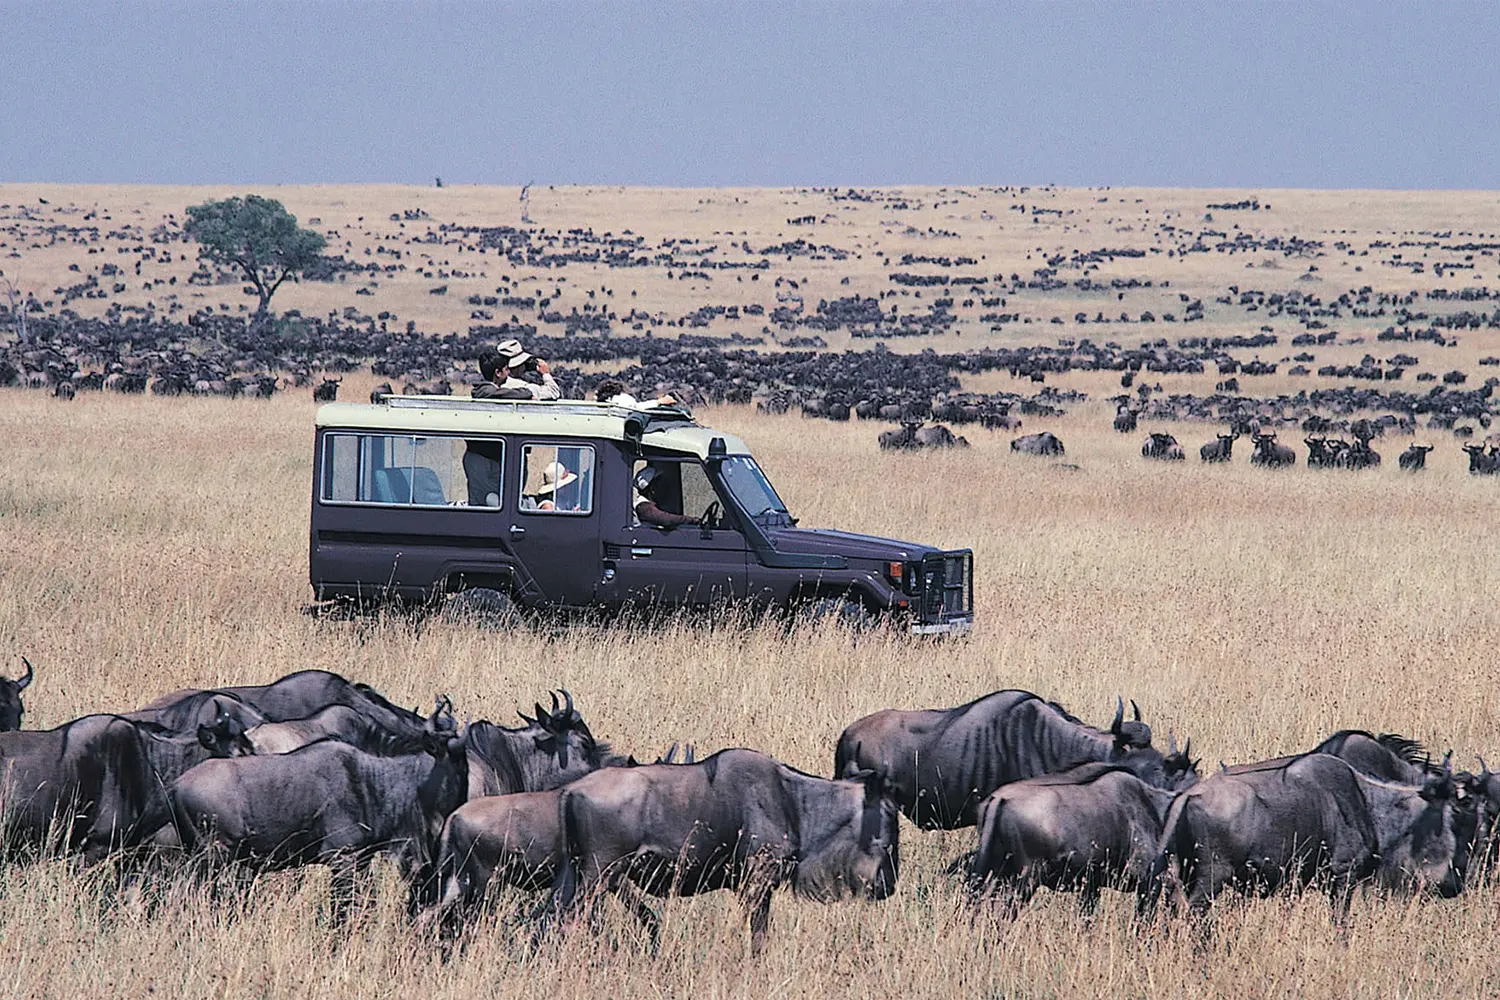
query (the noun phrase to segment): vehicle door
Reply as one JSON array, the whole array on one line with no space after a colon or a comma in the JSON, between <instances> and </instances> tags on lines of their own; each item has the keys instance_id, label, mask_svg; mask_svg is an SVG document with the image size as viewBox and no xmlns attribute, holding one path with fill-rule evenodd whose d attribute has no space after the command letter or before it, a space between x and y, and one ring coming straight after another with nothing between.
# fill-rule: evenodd
<instances>
[{"instance_id":1,"label":"vehicle door","mask_svg":"<svg viewBox=\"0 0 1500 1000\"><path fill-rule=\"evenodd\" d=\"M632 488L623 490L605 528L606 554L613 557L612 573L607 573L607 593L610 600L623 603L703 606L745 598L748 543L701 464L695 457L636 460L631 467L631 481L648 463L657 469L656 501L663 509L698 517L716 503L722 520L712 529L691 524L668 528L641 523L634 508L641 499Z\"/></svg>"},{"instance_id":2,"label":"vehicle door","mask_svg":"<svg viewBox=\"0 0 1500 1000\"><path fill-rule=\"evenodd\" d=\"M601 574L600 520L596 501L597 457L595 445L568 441L530 440L519 446L513 517L507 531L509 543L535 592L526 594L528 602L558 606L584 606L593 602L595 585Z\"/></svg>"}]
</instances>

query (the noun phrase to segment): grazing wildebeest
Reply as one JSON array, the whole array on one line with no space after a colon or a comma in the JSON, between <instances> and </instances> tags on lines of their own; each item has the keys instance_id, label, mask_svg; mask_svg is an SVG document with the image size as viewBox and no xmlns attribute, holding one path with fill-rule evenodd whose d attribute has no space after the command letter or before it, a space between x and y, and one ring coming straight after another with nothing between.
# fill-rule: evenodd
<instances>
[{"instance_id":1,"label":"grazing wildebeest","mask_svg":"<svg viewBox=\"0 0 1500 1000\"><path fill-rule=\"evenodd\" d=\"M467 797L468 767L463 740L455 735L450 706L443 700L419 740L392 739L384 754L372 754L336 740L324 740L284 754L207 761L182 775L167 791L169 822L186 850L206 849L210 865L230 860L249 861L261 870L279 870L318 862L334 868L334 915L339 919L347 906L355 876L377 855L393 856L407 878L427 871L444 821ZM158 832L145 828L144 837Z\"/></svg>"},{"instance_id":2,"label":"grazing wildebeest","mask_svg":"<svg viewBox=\"0 0 1500 1000\"><path fill-rule=\"evenodd\" d=\"M1120 404L1117 408L1117 412L1113 421L1113 426L1116 431L1122 433L1131 433L1135 431L1137 426L1137 412L1126 404Z\"/></svg>"},{"instance_id":3,"label":"grazing wildebeest","mask_svg":"<svg viewBox=\"0 0 1500 1000\"><path fill-rule=\"evenodd\" d=\"M904 450L919 447L916 443L916 432L921 423L917 422L903 422L901 430L885 431L878 434L878 445L883 450Z\"/></svg>"},{"instance_id":4,"label":"grazing wildebeest","mask_svg":"<svg viewBox=\"0 0 1500 1000\"><path fill-rule=\"evenodd\" d=\"M423 926L444 925L448 932L478 908L490 886L502 886L537 892L551 887L562 842L559 815L560 789L473 797L449 816L441 834L436 869L438 899L421 916ZM675 743L655 764L674 764L678 749ZM689 745L683 763L695 764L695 753ZM632 759L620 762L622 766L638 766Z\"/></svg>"},{"instance_id":5,"label":"grazing wildebeest","mask_svg":"<svg viewBox=\"0 0 1500 1000\"><path fill-rule=\"evenodd\" d=\"M26 668L25 675L14 679L0 677L0 732L20 730L25 709L20 695L30 684L34 678L34 669L29 660L22 655L21 659Z\"/></svg>"},{"instance_id":6,"label":"grazing wildebeest","mask_svg":"<svg viewBox=\"0 0 1500 1000\"><path fill-rule=\"evenodd\" d=\"M1254 450L1251 457L1251 465L1275 468L1285 467L1295 464L1295 453L1291 448L1277 443L1274 432L1253 434Z\"/></svg>"},{"instance_id":7,"label":"grazing wildebeest","mask_svg":"<svg viewBox=\"0 0 1500 1000\"><path fill-rule=\"evenodd\" d=\"M250 727L267 721L278 722L305 718L331 705L346 705L356 709L386 729L398 733L421 728L426 721L420 714L393 704L367 685L352 682L333 672L312 669L294 672L266 685L233 686L209 690L185 689L163 696L125 717L153 721L183 732L217 713L218 707L226 705Z\"/></svg>"},{"instance_id":8,"label":"grazing wildebeest","mask_svg":"<svg viewBox=\"0 0 1500 1000\"><path fill-rule=\"evenodd\" d=\"M278 722L265 722L248 729L246 735L258 755L287 753L322 739L335 739L355 746L368 752L377 752L389 743L390 736L416 737L423 726L407 724L392 730L358 709L337 703L306 717Z\"/></svg>"},{"instance_id":9,"label":"grazing wildebeest","mask_svg":"<svg viewBox=\"0 0 1500 1000\"><path fill-rule=\"evenodd\" d=\"M370 402L373 404L378 404L387 396L394 394L394 389L390 381L379 383L370 393Z\"/></svg>"},{"instance_id":10,"label":"grazing wildebeest","mask_svg":"<svg viewBox=\"0 0 1500 1000\"><path fill-rule=\"evenodd\" d=\"M969 443L963 436L956 436L946 427L940 424L936 424L931 426L923 427L916 431L914 437L915 446L921 448L969 447Z\"/></svg>"},{"instance_id":11,"label":"grazing wildebeest","mask_svg":"<svg viewBox=\"0 0 1500 1000\"><path fill-rule=\"evenodd\" d=\"M1232 445L1239 437L1238 432L1228 434L1218 434L1215 441L1206 443L1200 447L1200 459L1206 463L1220 463L1232 461Z\"/></svg>"},{"instance_id":12,"label":"grazing wildebeest","mask_svg":"<svg viewBox=\"0 0 1500 1000\"><path fill-rule=\"evenodd\" d=\"M1094 762L1057 774L1045 775L1001 786L979 808L979 842L970 869L971 884L979 891L1000 897L1010 916L1029 900L1037 887L1080 892L1080 908L1087 914L1095 909L1103 887L1135 892L1149 884L1161 836L1163 818L1177 792L1151 786L1120 765ZM1188 788L1196 781L1195 764L1189 760L1180 768L1191 775L1181 785Z\"/></svg>"},{"instance_id":13,"label":"grazing wildebeest","mask_svg":"<svg viewBox=\"0 0 1500 1000\"><path fill-rule=\"evenodd\" d=\"M520 716L527 726L510 730L481 719L465 727L463 738L469 757L469 787L471 797L553 789L601 767L623 763L625 759L611 753L608 744L596 740L573 703L570 693L563 689L564 703L560 708L554 693L551 713L536 703L533 717Z\"/></svg>"},{"instance_id":14,"label":"grazing wildebeest","mask_svg":"<svg viewBox=\"0 0 1500 1000\"><path fill-rule=\"evenodd\" d=\"M750 925L753 953L759 953L767 930L772 890L786 883L799 895L827 902L848 894L883 900L894 891L899 869L899 818L897 806L881 776L873 772L838 781L808 775L752 750L731 748L692 765L656 765L596 772L564 788L558 804L563 840L551 902L553 913L565 916L606 890L620 894L655 941L658 917L641 896L693 895L722 888L738 891Z\"/></svg>"},{"instance_id":15,"label":"grazing wildebeest","mask_svg":"<svg viewBox=\"0 0 1500 1000\"><path fill-rule=\"evenodd\" d=\"M1433 445L1420 445L1413 443L1398 457L1399 468L1404 471L1416 472L1424 469L1427 454L1433 449Z\"/></svg>"},{"instance_id":16,"label":"grazing wildebeest","mask_svg":"<svg viewBox=\"0 0 1500 1000\"><path fill-rule=\"evenodd\" d=\"M1059 456L1065 454L1065 448L1060 439L1050 432L1043 432L1021 436L1011 442L1010 447L1013 452L1041 456Z\"/></svg>"},{"instance_id":17,"label":"grazing wildebeest","mask_svg":"<svg viewBox=\"0 0 1500 1000\"><path fill-rule=\"evenodd\" d=\"M313 400L320 402L329 402L336 401L341 377L337 378L325 378L313 391Z\"/></svg>"},{"instance_id":18,"label":"grazing wildebeest","mask_svg":"<svg viewBox=\"0 0 1500 1000\"><path fill-rule=\"evenodd\" d=\"M1460 891L1473 842L1475 809L1457 801L1457 787L1450 773L1432 775L1419 785L1387 782L1361 774L1342 759L1323 753L1312 753L1216 773L1178 796L1165 816L1161 846L1150 884L1141 891L1140 910L1150 912L1162 887L1162 875L1174 864L1191 912L1202 914L1225 887L1267 895L1284 886L1303 888L1320 878L1325 880L1336 921L1344 920L1355 884L1378 876L1389 887L1430 889L1448 897Z\"/></svg>"},{"instance_id":19,"label":"grazing wildebeest","mask_svg":"<svg viewBox=\"0 0 1500 1000\"><path fill-rule=\"evenodd\" d=\"M1119 762L1155 786L1170 786L1162 755L1151 747L1151 733L1135 709L1135 720L1126 721L1122 701L1108 732L1088 726L1057 705L1023 690L1003 690L951 709L886 710L863 717L846 728L838 740L834 766L835 776L847 776L865 770L879 770L888 775L904 813L919 827L948 829L974 825L979 803L995 789L1010 782L1066 770L1090 761Z\"/></svg>"},{"instance_id":20,"label":"grazing wildebeest","mask_svg":"<svg viewBox=\"0 0 1500 1000\"><path fill-rule=\"evenodd\" d=\"M1141 453L1144 458L1170 461L1182 461L1185 457L1184 451L1173 435L1161 432L1152 432L1142 447Z\"/></svg>"},{"instance_id":21,"label":"grazing wildebeest","mask_svg":"<svg viewBox=\"0 0 1500 1000\"><path fill-rule=\"evenodd\" d=\"M192 736L181 736L149 723L135 722L113 715L89 715L51 730L0 733L0 799L4 804L4 841L31 850L44 849L55 835L59 848L83 851L88 861L97 861L114 848L128 844L137 833L143 816L160 803L162 790L192 766L212 756L240 756L251 752L241 727L223 713Z\"/></svg>"}]
</instances>

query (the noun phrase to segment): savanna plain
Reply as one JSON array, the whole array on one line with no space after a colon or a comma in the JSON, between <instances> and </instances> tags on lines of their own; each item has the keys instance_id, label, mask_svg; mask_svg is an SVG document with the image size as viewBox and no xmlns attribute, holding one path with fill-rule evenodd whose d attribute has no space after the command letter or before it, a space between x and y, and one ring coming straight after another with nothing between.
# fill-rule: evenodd
<instances>
[{"instance_id":1,"label":"savanna plain","mask_svg":"<svg viewBox=\"0 0 1500 1000\"><path fill-rule=\"evenodd\" d=\"M1118 373L1071 373L1050 382L1090 395L1064 416L1035 421L1068 445L1064 462L1011 452L1010 434L967 427L971 449L885 454L875 444L876 425L761 413L751 406L699 406L700 421L744 437L800 521L974 550L976 625L960 640L922 641L881 632L854 637L834 627L677 620L645 629L527 620L498 633L430 618L313 619L306 576L313 404L305 388L270 400L82 394L67 404L38 391L0 389L0 648L18 670L17 653L37 664L27 697L29 729L98 711L130 710L171 689L264 682L297 669L322 667L371 684L402 705L450 694L459 714L511 724L515 711L564 686L600 738L650 758L674 742L753 747L813 773L829 774L838 732L877 708L953 706L999 688L1027 688L1107 726L1117 695L1136 700L1162 743L1190 738L1204 770L1306 749L1338 728L1401 732L1474 767L1476 754L1500 756L1500 564L1493 556L1500 482L1466 474L1466 460L1450 435L1423 474L1396 469L1395 454L1410 438L1378 440L1382 467L1360 472L1250 467L1244 450L1227 466L1201 465L1195 446L1214 437L1212 424L1142 425L1140 434L1118 435L1111 427ZM903 832L897 892L885 901L823 905L778 894L763 955L753 959L734 898L724 893L664 903L660 949L652 955L618 906L600 931L564 932L532 947L527 917L534 898L506 893L449 957L411 929L394 872L383 870L375 892L350 925L327 921L328 875L317 868L263 877L241 898L214 897L186 886L120 892L110 863L87 870L75 858L0 866L0 989L13 996L825 997L1455 997L1500 995L1500 888L1485 881L1454 900L1357 895L1348 928L1336 928L1319 893L1224 903L1207 947L1198 947L1183 917L1140 929L1132 924L1133 898L1111 892L1093 918L1080 917L1073 897L1044 892L1013 922L974 907L946 866L970 847L974 832ZM1257 193L1275 204L1277 230L1330 243L1356 232L1365 246L1398 233L1500 223L1500 198L1484 194ZM530 211L550 225L600 224L598 212L648 232L652 220L723 229L759 225L766 237L822 196L802 192L606 192L536 194ZM1050 191L1079 218L950 220L941 253L988 255L992 271L1040 267L1052 253L1130 240L1099 199L1120 193ZM422 202L435 218L445 211L517 224L514 190L292 189L273 192L301 215L383 218ZM855 236L866 241L866 256L808 266L831 293L884 280L870 250L925 245L939 209L911 230L884 224L896 208L874 208ZM1245 259L1127 259L1116 266L1211 292L1243 279ZM228 191L61 188L62 198L151 216ZM946 351L1097 335L1051 324L997 330L966 321L939 346ZM1131 213L1147 203L1200 218L1207 202L1236 201L1250 192L1129 192ZM1147 429L1169 429L1189 448L1190 461L1144 462L1139 447ZM1441 362L1463 368L1500 345L1500 332L1473 330ZM1153 329L1149 336L1243 333L1245 319L1210 310L1201 326ZM379 290L396 310L458 309L392 281ZM335 306L349 290L298 285L277 306ZM676 308L681 284L643 275L642 308ZM1325 260L1318 279L1337 292L1368 280ZM1213 375L1152 377L1165 391L1208 391ZM1395 290L1430 287L1406 268L1369 276ZM1326 349L1330 359L1377 348L1374 335ZM36 268L65 270L66 247L36 252ZM379 379L351 373L344 398L361 399ZM0 202L35 198L32 187L0 186ZM971 379L988 390L1009 381L1004 372ZM1294 329L1261 354L1280 359ZM29 258L4 259L7 276L21 273Z\"/></svg>"}]
</instances>

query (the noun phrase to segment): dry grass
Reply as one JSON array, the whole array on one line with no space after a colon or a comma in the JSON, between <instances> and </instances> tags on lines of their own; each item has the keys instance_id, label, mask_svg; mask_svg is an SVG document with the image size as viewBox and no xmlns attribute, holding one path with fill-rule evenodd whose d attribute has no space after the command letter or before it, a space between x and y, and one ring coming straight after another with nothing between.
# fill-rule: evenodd
<instances>
[{"instance_id":1,"label":"dry grass","mask_svg":"<svg viewBox=\"0 0 1500 1000\"><path fill-rule=\"evenodd\" d=\"M1087 409L1055 425L1079 470L1010 455L1001 436L976 436L972 451L921 458L878 454L869 425L833 425L722 408L702 417L750 440L803 523L839 525L976 548L979 625L968 641L936 645L768 630L669 628L661 632L524 629L499 636L440 625L320 623L303 617L310 403L82 397L70 407L32 393L0 392L0 431L9 447L0 482L0 648L27 653L39 666L28 724L45 727L89 711L130 707L175 686L265 679L317 665L367 679L407 704L449 691L462 711L503 719L553 686L570 686L598 734L640 754L686 739L705 749L750 744L812 771L826 771L840 726L876 707L954 704L1003 685L1036 689L1101 722L1117 691L1138 699L1159 731L1190 735L1210 766L1301 748L1340 725L1393 729L1466 754L1500 744L1485 648L1500 625L1491 597L1500 584L1487 544L1494 486L1446 466L1413 480L1388 467L1363 476L1319 473L1143 464L1136 439L1106 432L1105 412ZM110 881L61 861L0 871L0 922L8 986L18 995L311 996L670 996L1493 995L1498 898L1489 888L1454 902L1360 899L1347 941L1336 936L1321 898L1261 902L1226 914L1216 946L1199 956L1183 932L1141 936L1128 926L1128 900L1113 899L1086 925L1066 897L1045 897L1011 927L975 918L942 870L973 834L907 834L901 890L888 903L829 906L778 898L768 954L751 962L731 898L670 902L660 956L651 959L621 919L598 940L575 934L528 955L511 900L449 964L407 931L390 881L355 929L337 932L322 924L327 876L317 871L266 878L242 905L179 898L150 915L141 903L116 901Z\"/></svg>"},{"instance_id":2,"label":"dry grass","mask_svg":"<svg viewBox=\"0 0 1500 1000\"><path fill-rule=\"evenodd\" d=\"M369 682L408 705L450 692L461 711L502 721L555 686L569 686L597 734L640 756L686 740L705 749L748 744L813 772L827 772L841 726L878 707L952 705L1003 686L1034 689L1104 723L1117 693L1138 699L1159 735L1191 736L1207 767L1302 749L1341 726L1398 731L1460 756L1500 748L1500 701L1488 648L1500 628L1500 568L1490 551L1496 483L1467 477L1458 448L1443 442L1421 478L1394 469L1401 441L1380 443L1386 467L1361 474L1253 470L1242 445L1229 468L1143 463L1138 435L1114 435L1103 401L1046 424L1068 442L1068 465L1011 455L1006 437L966 428L973 450L925 456L879 454L871 424L838 425L722 407L699 416L747 439L802 522L975 548L978 625L969 640L938 645L824 632L670 627L654 632L526 627L500 636L441 624L315 622L304 615L312 405L303 392L268 402L83 396L67 406L35 393L0 389L0 653L25 653L39 666L27 726L49 727L86 712L130 708L178 686L265 681L298 668L327 667ZM906 996L1445 997L1500 994L1500 896L1488 887L1451 902L1360 897L1346 938L1331 929L1322 898L1278 899L1227 909L1212 948L1199 954L1182 927L1144 936L1128 926L1129 900L1109 897L1092 923L1077 917L1072 899L1043 894L1015 925L997 925L967 909L943 866L968 847L973 833L922 834L906 829L900 890L886 903L824 906L778 897L766 955L752 962L732 898L721 895L667 903L660 955L648 956L624 920L527 951L522 899L507 898L450 963L409 933L389 871L371 908L347 931L325 926L326 873L315 870L264 878L242 902L175 895L153 910L68 861L0 868L0 989L17 996L612 997ZM873 251L982 255L984 273L1029 273L1056 249L1151 244L1159 219L1198 226L1204 205L1248 192L1034 191L1020 197L1073 212L1058 219L1006 213L1013 194L914 190L911 210L831 201L809 192L564 190L532 192L538 225L767 242L804 236L864 254L845 263L778 260L761 283L668 281L659 269L612 273L569 267L561 308L583 301L583 287L612 286L615 306L678 316L706 303L774 302L767 284L780 275L802 279L806 300L889 288ZM1500 229L1500 200L1490 193L1259 192L1275 212L1219 217L1217 224L1365 245L1419 231ZM1306 263L1264 269L1261 258L1119 259L1092 276L1169 278L1172 289L1126 296L1133 314L1181 291L1211 297L1233 283L1273 290L1426 289L1440 282L1379 265L1370 257L1320 260L1321 283L1292 284ZM388 213L421 206L438 222L516 224L515 192L501 189L276 188L303 221L316 215L355 251L399 230ZM494 292L500 263L488 257L486 274L433 298L429 281L405 275L356 300L348 286L302 284L278 294L278 308L392 310L438 333L467 326L466 294ZM1028 295L1021 310L1071 321L995 332L965 314L958 334L893 347L955 349L1083 335L1122 340L1247 332L1255 325L1215 316L1193 327L1074 328L1071 314L1101 301ZM94 205L145 228L220 190L0 185L0 204ZM6 276L47 292L102 260L74 245L0 248ZM1466 367L1500 347L1490 330L1450 350L1401 344L1432 370ZM1075 373L1049 382L1103 397L1119 389L1112 376ZM181 292L188 306L242 302L234 285ZM1494 256L1441 284L1496 284ZM1317 348L1320 364L1356 360L1372 343ZM1214 376L1163 376L1164 391L1208 391ZM1313 387L1280 377L1242 382L1251 393ZM1171 426L1191 452L1211 430ZM521 268L512 276L540 287L560 276ZM345 397L360 398L376 379L346 378ZM972 380L972 388L1007 388L1003 372ZM804 212L821 213L816 227L785 226ZM1388 319L1340 324L1365 335ZM134 276L122 302L146 302ZM155 272L188 274L191 260Z\"/></svg>"}]
</instances>

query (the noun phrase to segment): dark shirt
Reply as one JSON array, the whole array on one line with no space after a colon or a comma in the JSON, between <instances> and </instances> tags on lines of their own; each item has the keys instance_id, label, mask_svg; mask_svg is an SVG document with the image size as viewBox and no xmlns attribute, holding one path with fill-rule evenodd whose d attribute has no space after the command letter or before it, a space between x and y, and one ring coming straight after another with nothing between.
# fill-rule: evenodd
<instances>
[{"instance_id":1,"label":"dark shirt","mask_svg":"<svg viewBox=\"0 0 1500 1000\"><path fill-rule=\"evenodd\" d=\"M534 395L528 389L510 387L498 385L492 382L482 381L472 386L471 397L477 399L524 400L534 399Z\"/></svg>"}]
</instances>

